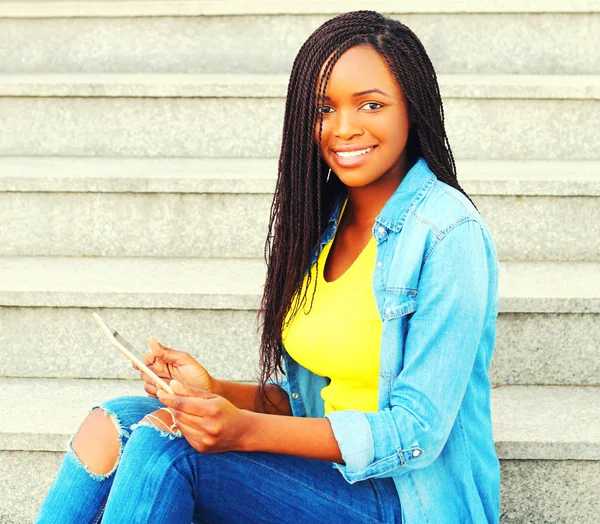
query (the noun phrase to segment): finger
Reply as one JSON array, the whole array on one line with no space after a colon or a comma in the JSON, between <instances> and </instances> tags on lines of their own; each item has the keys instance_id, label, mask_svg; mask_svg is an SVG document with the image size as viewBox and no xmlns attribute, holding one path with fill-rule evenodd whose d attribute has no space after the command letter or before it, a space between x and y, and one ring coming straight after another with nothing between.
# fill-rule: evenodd
<instances>
[{"instance_id":1,"label":"finger","mask_svg":"<svg viewBox=\"0 0 600 524\"><path fill-rule=\"evenodd\" d=\"M141 354L145 357L141 359L144 364L149 367L153 365L151 364L154 364L154 358L152 358L147 354L149 353L143 353ZM136 365L138 364L134 364L133 367L139 371L141 369Z\"/></svg>"},{"instance_id":2,"label":"finger","mask_svg":"<svg viewBox=\"0 0 600 524\"><path fill-rule=\"evenodd\" d=\"M144 382L144 390L150 395L158 399L157 392L160 388L153 382L155 381L148 380Z\"/></svg>"},{"instance_id":3,"label":"finger","mask_svg":"<svg viewBox=\"0 0 600 524\"><path fill-rule=\"evenodd\" d=\"M144 372L142 370L140 373L141 378L147 383L154 384L154 379L153 379Z\"/></svg>"},{"instance_id":4,"label":"finger","mask_svg":"<svg viewBox=\"0 0 600 524\"><path fill-rule=\"evenodd\" d=\"M218 397L218 395L202 389L190 387L182 384L176 380L171 380L169 384L174 393L178 395L185 396L190 396L209 399Z\"/></svg>"},{"instance_id":5,"label":"finger","mask_svg":"<svg viewBox=\"0 0 600 524\"><path fill-rule=\"evenodd\" d=\"M140 361L147 367L155 371L158 375L157 371L162 372L163 367L159 365L161 360L157 357L151 352L140 353L143 357ZM138 366L135 362L131 361L132 367L141 373L144 370Z\"/></svg>"},{"instance_id":6,"label":"finger","mask_svg":"<svg viewBox=\"0 0 600 524\"><path fill-rule=\"evenodd\" d=\"M157 397L157 393L158 389L155 385L147 383L145 383L144 388L147 393L151 396Z\"/></svg>"},{"instance_id":7,"label":"finger","mask_svg":"<svg viewBox=\"0 0 600 524\"><path fill-rule=\"evenodd\" d=\"M155 336L151 336L148 340L148 345L151 351L149 357L153 359L158 356L162 356L168 348L167 348L160 343Z\"/></svg>"},{"instance_id":8,"label":"finger","mask_svg":"<svg viewBox=\"0 0 600 524\"><path fill-rule=\"evenodd\" d=\"M204 421L203 417L197 415L191 414L171 408L170 409L173 415L177 428L185 427L187 433L205 434L203 427Z\"/></svg>"},{"instance_id":9,"label":"finger","mask_svg":"<svg viewBox=\"0 0 600 524\"><path fill-rule=\"evenodd\" d=\"M169 379L171 378L164 369L157 365L156 361L154 364L148 365L148 368L152 370L155 374L161 378L165 379ZM147 381L151 381L153 380L143 369L139 369L140 376L143 380Z\"/></svg>"},{"instance_id":10,"label":"finger","mask_svg":"<svg viewBox=\"0 0 600 524\"><path fill-rule=\"evenodd\" d=\"M191 438L195 440L200 440L207 434L203 427L203 418L196 416L187 414L170 408L170 411L173 416L173 422L175 423L175 427L181 431L186 438Z\"/></svg>"},{"instance_id":11,"label":"finger","mask_svg":"<svg viewBox=\"0 0 600 524\"><path fill-rule=\"evenodd\" d=\"M153 335L148 339L148 343L154 355L161 358L166 363L174 365L180 365L188 362L192 357L187 353L166 347L159 342Z\"/></svg>"},{"instance_id":12,"label":"finger","mask_svg":"<svg viewBox=\"0 0 600 524\"><path fill-rule=\"evenodd\" d=\"M148 352L142 353L143 357L141 360L147 367L152 368L153 366L158 367L159 363L159 359L158 358L155 354L150 351Z\"/></svg>"},{"instance_id":13,"label":"finger","mask_svg":"<svg viewBox=\"0 0 600 524\"><path fill-rule=\"evenodd\" d=\"M195 397L189 397L176 395L172 395L160 389L157 392L157 398L167 407L186 413L200 417L203 417L206 407L206 399Z\"/></svg>"}]
</instances>

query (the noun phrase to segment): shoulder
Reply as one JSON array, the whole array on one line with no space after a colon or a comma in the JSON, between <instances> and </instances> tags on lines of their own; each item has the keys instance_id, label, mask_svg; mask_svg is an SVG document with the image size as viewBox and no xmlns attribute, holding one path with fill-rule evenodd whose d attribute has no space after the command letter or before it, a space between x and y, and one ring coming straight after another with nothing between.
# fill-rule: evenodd
<instances>
[{"instance_id":1,"label":"shoulder","mask_svg":"<svg viewBox=\"0 0 600 524\"><path fill-rule=\"evenodd\" d=\"M405 276L407 280L414 280L433 254L437 253L438 257L451 258L457 261L473 256L475 251L486 254L485 257L489 265L497 265L497 251L493 237L483 217L467 196L460 191L432 176L429 183L420 198L414 200L408 210L398 235L394 238L393 259L404 266L407 271L409 265L415 272L411 277Z\"/></svg>"},{"instance_id":2,"label":"shoulder","mask_svg":"<svg viewBox=\"0 0 600 524\"><path fill-rule=\"evenodd\" d=\"M446 233L462 223L469 221L483 221L483 219L478 211L468 198L460 191L445 183L436 178L425 196L410 210L410 214L414 219L422 222L430 226L434 231L438 237L442 237Z\"/></svg>"},{"instance_id":3,"label":"shoulder","mask_svg":"<svg viewBox=\"0 0 600 524\"><path fill-rule=\"evenodd\" d=\"M459 190L436 178L425 196L410 210L408 219L420 222L430 230L433 244L437 244L451 232L456 229L463 230L473 228L479 230L484 242L494 244L491 232L485 220L478 210L468 197ZM450 236L459 236L455 234Z\"/></svg>"}]
</instances>

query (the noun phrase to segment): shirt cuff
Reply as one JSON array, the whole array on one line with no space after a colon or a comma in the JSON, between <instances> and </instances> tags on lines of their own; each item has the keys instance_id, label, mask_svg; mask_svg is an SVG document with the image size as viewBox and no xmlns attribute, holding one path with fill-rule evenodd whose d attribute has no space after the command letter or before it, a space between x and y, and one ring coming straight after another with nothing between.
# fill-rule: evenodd
<instances>
[{"instance_id":1,"label":"shirt cuff","mask_svg":"<svg viewBox=\"0 0 600 524\"><path fill-rule=\"evenodd\" d=\"M329 413L325 416L330 422L335 437L339 446L345 465L334 463L333 467L339 470L349 483L356 482L361 474L374 460L374 442L370 424L364 412L356 410L343 410Z\"/></svg>"}]
</instances>

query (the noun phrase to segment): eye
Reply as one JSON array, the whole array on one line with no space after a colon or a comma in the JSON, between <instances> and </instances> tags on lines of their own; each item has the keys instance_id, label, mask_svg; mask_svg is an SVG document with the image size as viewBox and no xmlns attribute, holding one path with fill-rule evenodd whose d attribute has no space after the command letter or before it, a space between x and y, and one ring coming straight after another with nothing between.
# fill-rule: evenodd
<instances>
[{"instance_id":1,"label":"eye","mask_svg":"<svg viewBox=\"0 0 600 524\"><path fill-rule=\"evenodd\" d=\"M325 110L326 109L331 109L331 107L323 105L318 105L317 108L317 113L329 114L328 113L330 112Z\"/></svg>"},{"instance_id":2,"label":"eye","mask_svg":"<svg viewBox=\"0 0 600 524\"><path fill-rule=\"evenodd\" d=\"M372 109L373 110L379 109L379 108L383 107L382 104L371 102L368 103L363 106L363 107L371 105L372 106L379 106Z\"/></svg>"}]
</instances>

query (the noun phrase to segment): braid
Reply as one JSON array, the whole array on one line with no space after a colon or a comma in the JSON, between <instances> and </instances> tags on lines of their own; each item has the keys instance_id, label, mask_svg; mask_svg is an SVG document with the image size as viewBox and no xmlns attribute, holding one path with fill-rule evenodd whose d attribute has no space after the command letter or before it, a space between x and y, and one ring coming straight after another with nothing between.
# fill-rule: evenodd
<instances>
[{"instance_id":1,"label":"braid","mask_svg":"<svg viewBox=\"0 0 600 524\"><path fill-rule=\"evenodd\" d=\"M293 63L287 94L277 180L270 215L264 253L267 269L264 291L258 314L262 322L259 369L260 375L259 398L265 398L273 405L265 390L265 385L273 375L284 372L282 358L282 331L288 311L292 319L306 300L312 276L310 269L313 253L324 230L335 199L346 188L335 175L325 182L328 167L320 153L323 116L317 109L323 101L333 67L342 54L352 47L360 45L372 46L383 57L405 95L409 111L413 119L406 146L408 157L412 162L422 155L438 179L460 191L475 205L458 183L455 163L446 132L443 106L435 70L420 40L407 26L373 11L362 10L342 14L327 21L314 31L300 49ZM318 143L314 138L318 118ZM316 285L309 305L312 309ZM305 273L307 284L302 294ZM317 86L321 68L323 73Z\"/></svg>"}]
</instances>

